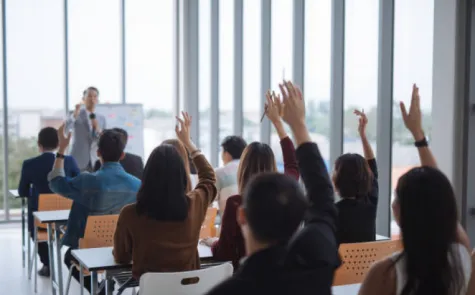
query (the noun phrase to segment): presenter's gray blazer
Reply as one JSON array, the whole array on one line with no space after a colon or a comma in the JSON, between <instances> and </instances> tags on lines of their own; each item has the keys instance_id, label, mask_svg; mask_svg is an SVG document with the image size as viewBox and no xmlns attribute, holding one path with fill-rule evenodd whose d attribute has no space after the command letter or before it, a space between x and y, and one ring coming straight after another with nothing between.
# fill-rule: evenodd
<instances>
[{"instance_id":1,"label":"presenter's gray blazer","mask_svg":"<svg viewBox=\"0 0 475 295\"><path fill-rule=\"evenodd\" d=\"M80 170L84 171L92 168L98 159L97 154L97 145L100 134L93 132L93 131L89 124L89 119L87 111L85 109L81 109L77 118L74 118L73 112L69 115L66 121L65 131L72 132L73 140L71 147L71 156L73 156L77 163ZM106 130L106 120L104 116L96 113L96 118L98 121L99 130Z\"/></svg>"}]
</instances>

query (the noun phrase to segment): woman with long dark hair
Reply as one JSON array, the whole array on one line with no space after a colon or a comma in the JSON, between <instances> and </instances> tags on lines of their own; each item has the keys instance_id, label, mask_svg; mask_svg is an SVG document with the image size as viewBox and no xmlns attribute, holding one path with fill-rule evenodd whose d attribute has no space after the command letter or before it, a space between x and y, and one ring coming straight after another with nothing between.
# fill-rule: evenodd
<instances>
[{"instance_id":1,"label":"woman with long dark hair","mask_svg":"<svg viewBox=\"0 0 475 295\"><path fill-rule=\"evenodd\" d=\"M190 192L193 187L192 174L192 168L194 168L194 166L193 162L189 156L189 154L186 148L180 140L176 139L167 139L162 142L161 145L170 145L174 147L175 147L183 161L185 169L187 180L187 187L186 192Z\"/></svg>"},{"instance_id":2,"label":"woman with long dark hair","mask_svg":"<svg viewBox=\"0 0 475 295\"><path fill-rule=\"evenodd\" d=\"M236 213L238 208L242 203L242 192L249 181L256 175L265 172L277 172L276 164L274 154L270 146L264 143L254 142L246 146L241 156L237 174L237 178L239 194L232 196L227 199L224 212L222 218L221 230L219 239L206 239L202 242L212 247L213 258L219 261L232 261L236 271L239 264L240 259L245 256L244 239L237 221ZM285 131L281 117L283 106L279 97L268 92L266 96L266 115L273 124L276 129L279 136L284 160L284 173L293 177L298 181L299 175L294 145Z\"/></svg>"},{"instance_id":3,"label":"woman with long dark hair","mask_svg":"<svg viewBox=\"0 0 475 295\"><path fill-rule=\"evenodd\" d=\"M134 277L138 279L144 272L175 272L199 269L200 263L197 248L201 226L205 218L208 206L214 199L217 193L215 185L216 181L214 171L206 159L191 141L190 136L191 119L187 113L183 113L184 120L177 118L180 126L176 128L177 137L189 152L198 171L199 181L195 189L188 192L189 179L183 158L174 146L167 144L162 144L153 151L146 164L143 176L142 185L137 195L137 203L124 207L120 214L114 238L114 257L118 263L129 263L133 261L132 271Z\"/></svg>"},{"instance_id":4,"label":"woman with long dark hair","mask_svg":"<svg viewBox=\"0 0 475 295\"><path fill-rule=\"evenodd\" d=\"M456 201L453 189L448 179L437 167L436 162L429 148L422 128L419 95L419 89L414 84L410 109L406 111L405 105L401 102L401 109L404 122L407 128L413 135L421 162L421 167L413 168L400 178L397 185L395 199L392 206L395 218L401 230L403 251L375 264L368 274L360 290L360 294L397 295L457 295L472 294L474 281L469 284L471 273L471 263L470 248L467 235L458 222Z\"/></svg>"}]
</instances>

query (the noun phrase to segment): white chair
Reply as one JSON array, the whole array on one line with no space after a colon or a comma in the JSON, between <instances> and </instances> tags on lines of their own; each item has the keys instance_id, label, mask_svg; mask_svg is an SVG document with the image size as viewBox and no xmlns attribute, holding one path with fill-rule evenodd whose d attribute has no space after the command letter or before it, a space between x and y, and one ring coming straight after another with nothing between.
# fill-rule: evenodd
<instances>
[{"instance_id":1,"label":"white chair","mask_svg":"<svg viewBox=\"0 0 475 295\"><path fill-rule=\"evenodd\" d=\"M204 294L210 290L215 286L231 276L233 272L233 266L229 263L223 263L223 264L209 268L191 271L172 273L146 273L141 276L139 287L139 294L142 295L170 294L177 295L200 295Z\"/></svg>"}]
</instances>

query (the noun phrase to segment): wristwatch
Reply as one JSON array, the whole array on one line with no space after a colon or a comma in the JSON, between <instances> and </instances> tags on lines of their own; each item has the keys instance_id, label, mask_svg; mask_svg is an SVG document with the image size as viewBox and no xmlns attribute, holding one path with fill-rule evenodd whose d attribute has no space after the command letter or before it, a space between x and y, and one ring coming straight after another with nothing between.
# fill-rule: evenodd
<instances>
[{"instance_id":1,"label":"wristwatch","mask_svg":"<svg viewBox=\"0 0 475 295\"><path fill-rule=\"evenodd\" d=\"M64 159L65 157L65 155L64 154L56 153L56 158Z\"/></svg>"},{"instance_id":2,"label":"wristwatch","mask_svg":"<svg viewBox=\"0 0 475 295\"><path fill-rule=\"evenodd\" d=\"M414 145L419 148L423 147L427 147L428 146L428 142L426 138L424 137L423 139L415 142Z\"/></svg>"}]
</instances>

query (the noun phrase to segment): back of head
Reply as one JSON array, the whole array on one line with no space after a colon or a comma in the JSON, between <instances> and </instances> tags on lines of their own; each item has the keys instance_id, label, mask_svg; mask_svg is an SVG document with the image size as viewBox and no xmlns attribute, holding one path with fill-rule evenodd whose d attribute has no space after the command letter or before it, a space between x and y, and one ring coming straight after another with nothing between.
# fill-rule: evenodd
<instances>
[{"instance_id":1,"label":"back of head","mask_svg":"<svg viewBox=\"0 0 475 295\"><path fill-rule=\"evenodd\" d=\"M240 159L241 156L243 152L247 145L246 141L241 137L239 136L228 136L222 141L221 145L222 149L229 154L232 158L234 160Z\"/></svg>"},{"instance_id":2,"label":"back of head","mask_svg":"<svg viewBox=\"0 0 475 295\"><path fill-rule=\"evenodd\" d=\"M239 192L242 193L245 187L252 177L259 173L266 172L276 172L277 170L275 159L273 152L269 145L263 143L257 142L253 142L246 147L242 154L237 173L238 181Z\"/></svg>"},{"instance_id":3,"label":"back of head","mask_svg":"<svg viewBox=\"0 0 475 295\"><path fill-rule=\"evenodd\" d=\"M419 167L411 170L405 174L399 179L396 190L396 198L395 203L398 207L398 217L404 248L403 256L406 264L405 270L408 281L402 293L406 295L413 294L438 294L442 295L459 294L463 287L464 282L459 255L452 250L452 245L457 242L457 207L454 192L450 183L444 174L437 169L429 167Z\"/></svg>"},{"instance_id":4,"label":"back of head","mask_svg":"<svg viewBox=\"0 0 475 295\"><path fill-rule=\"evenodd\" d=\"M42 129L41 129L38 135L38 144L44 149L42 150L51 151L57 149L59 141L58 136L57 130L55 128L51 127L46 127Z\"/></svg>"},{"instance_id":5,"label":"back of head","mask_svg":"<svg viewBox=\"0 0 475 295\"><path fill-rule=\"evenodd\" d=\"M153 219L161 221L182 221L187 218L188 210L188 200L186 196L187 175L182 157L174 146L167 144L162 144L153 150L145 166L143 175L142 184L137 195L137 211L139 215L145 215Z\"/></svg>"},{"instance_id":6,"label":"back of head","mask_svg":"<svg viewBox=\"0 0 475 295\"><path fill-rule=\"evenodd\" d=\"M98 151L101 157L104 162L118 162L121 158L123 154L125 146L121 134L113 130L107 130L103 131L99 139L98 146Z\"/></svg>"},{"instance_id":7,"label":"back of head","mask_svg":"<svg viewBox=\"0 0 475 295\"><path fill-rule=\"evenodd\" d=\"M340 156L335 162L333 180L335 187L341 198L358 198L367 196L370 191L373 177L372 173L366 160L359 154L348 153Z\"/></svg>"},{"instance_id":8,"label":"back of head","mask_svg":"<svg viewBox=\"0 0 475 295\"><path fill-rule=\"evenodd\" d=\"M124 146L126 146L128 141L128 135L127 131L121 128L114 128L111 130L118 132L120 134L121 134L122 139L124 143Z\"/></svg>"},{"instance_id":9,"label":"back of head","mask_svg":"<svg viewBox=\"0 0 475 295\"><path fill-rule=\"evenodd\" d=\"M187 188L186 192L187 192L191 191L191 187L190 166L190 162L189 155L185 147L179 140L175 139L168 139L164 141L163 140L162 145L167 144L172 146L175 147L183 161L185 166L186 175L187 183Z\"/></svg>"},{"instance_id":10,"label":"back of head","mask_svg":"<svg viewBox=\"0 0 475 295\"><path fill-rule=\"evenodd\" d=\"M243 206L246 214L246 218L249 226L255 239L262 243L283 243L288 241L296 231L302 220L305 212L308 207L308 203L300 186L297 181L290 177L279 173L263 173L256 176L249 182L244 191L243 196Z\"/></svg>"}]
</instances>

